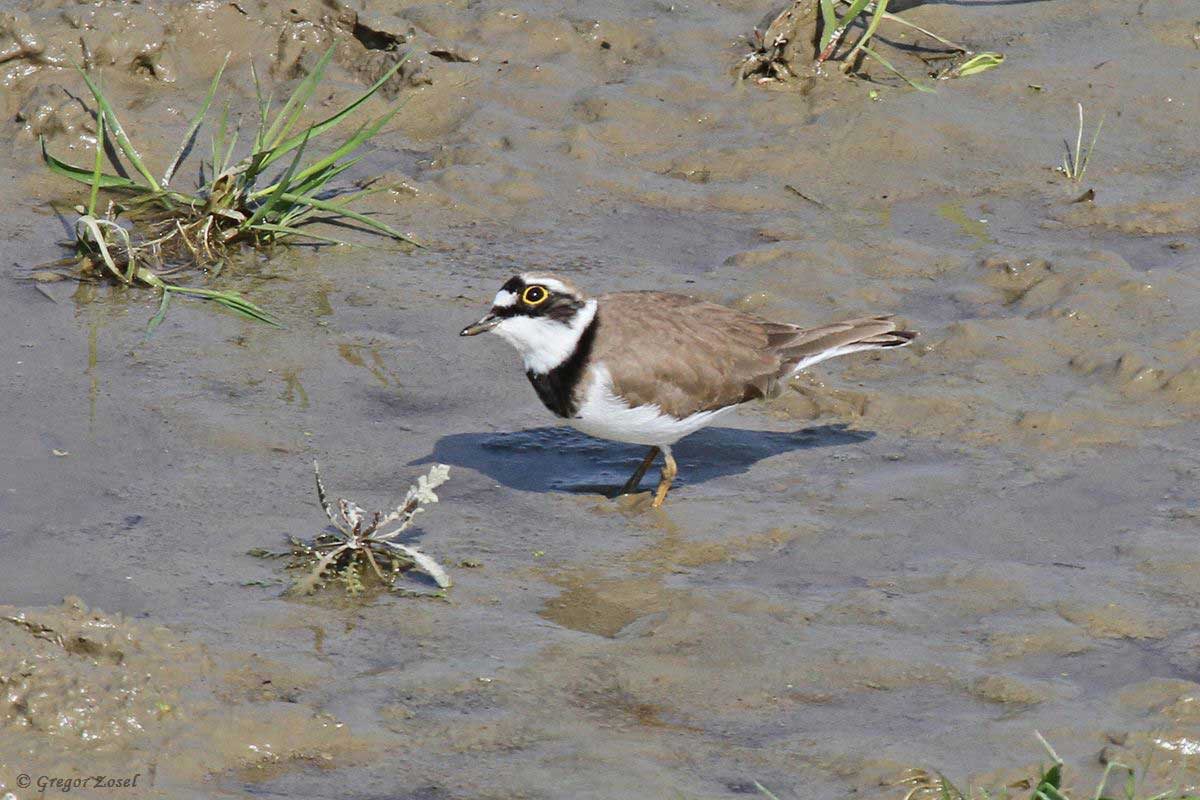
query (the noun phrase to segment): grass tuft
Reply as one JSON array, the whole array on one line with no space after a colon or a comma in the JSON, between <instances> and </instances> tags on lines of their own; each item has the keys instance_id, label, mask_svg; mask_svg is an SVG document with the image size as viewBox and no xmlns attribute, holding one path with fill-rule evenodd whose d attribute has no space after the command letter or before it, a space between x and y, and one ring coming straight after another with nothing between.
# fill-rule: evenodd
<instances>
[{"instance_id":1,"label":"grass tuft","mask_svg":"<svg viewBox=\"0 0 1200 800\"><path fill-rule=\"evenodd\" d=\"M1081 181L1085 174L1103 125L1105 117L1101 117L1094 130L1089 144L1085 150L1083 146L1084 126L1084 112L1082 103L1077 103L1078 115L1077 136L1073 150L1069 140L1064 140L1065 153L1061 165L1055 169L1071 180L1077 182Z\"/></svg>"},{"instance_id":2,"label":"grass tuft","mask_svg":"<svg viewBox=\"0 0 1200 800\"><path fill-rule=\"evenodd\" d=\"M302 113L322 79L334 51L330 47L274 115L251 66L258 98L255 136L249 154L234 160L241 124L230 125L228 101L210 139L210 155L197 186L188 192L171 187L171 182L193 148L216 94L229 57L215 73L204 99L190 121L172 161L159 180L143 160L98 82L87 72L77 67L95 102L97 125L95 160L90 170L54 158L42 138L40 145L44 163L54 173L89 186L88 200L75 224L75 243L80 277L105 276L126 285L150 286L163 294L158 312L148 325L151 332L162 321L171 293L209 300L243 316L277 325L267 312L233 292L181 285L173 276L190 268L216 275L235 248L301 241L338 245L341 241L306 230L316 214L349 221L381 235L420 247L411 236L348 206L379 189L337 190L331 182L360 160L354 154L401 110L398 105L375 120L365 122L326 155L305 162L305 154L318 139L357 113L405 63L404 56L360 96L320 122L298 129ZM115 144L117 175L103 171L106 138ZM283 158L288 166L271 180L266 173ZM98 211L101 192L112 196L103 212Z\"/></svg>"},{"instance_id":3,"label":"grass tuft","mask_svg":"<svg viewBox=\"0 0 1200 800\"><path fill-rule=\"evenodd\" d=\"M756 30L753 39L754 51L743 58L739 68L740 78L754 78L761 83L784 81L802 75L794 62L807 55L796 44L810 40L809 31L816 31L813 70L818 75L826 62L839 60L842 73L854 73L862 59L871 59L915 89L933 93L932 88L903 74L870 46L884 22L912 29L949 49L950 53L937 54L937 58L966 58L962 63L930 72L930 78L954 78L975 75L1000 65L1005 58L999 53L973 53L967 48L888 11L889 0L822 0L814 7L811 0L795 0L763 31ZM849 49L841 53L851 32L858 30L858 35Z\"/></svg>"}]
</instances>

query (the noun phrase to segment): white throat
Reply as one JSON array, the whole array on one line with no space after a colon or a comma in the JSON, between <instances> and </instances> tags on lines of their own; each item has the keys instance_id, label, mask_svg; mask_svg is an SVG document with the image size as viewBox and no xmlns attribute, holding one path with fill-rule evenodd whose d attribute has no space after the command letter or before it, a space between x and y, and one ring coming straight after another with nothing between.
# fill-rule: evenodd
<instances>
[{"instance_id":1,"label":"white throat","mask_svg":"<svg viewBox=\"0 0 1200 800\"><path fill-rule=\"evenodd\" d=\"M512 345L522 356L526 370L538 374L545 374L563 363L574 353L582 335L595 316L597 308L596 299L589 299L579 311L566 323L545 317L514 316L505 319L491 330Z\"/></svg>"}]
</instances>

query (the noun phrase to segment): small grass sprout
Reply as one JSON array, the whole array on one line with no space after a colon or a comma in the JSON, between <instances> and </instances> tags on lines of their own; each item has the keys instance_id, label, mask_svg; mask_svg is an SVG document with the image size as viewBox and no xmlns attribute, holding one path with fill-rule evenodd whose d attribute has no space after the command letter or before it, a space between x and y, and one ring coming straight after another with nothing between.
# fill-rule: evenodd
<instances>
[{"instance_id":1,"label":"small grass sprout","mask_svg":"<svg viewBox=\"0 0 1200 800\"><path fill-rule=\"evenodd\" d=\"M413 569L428 575L442 591L452 585L450 577L438 562L415 548L396 541L397 537L411 526L414 517L439 500L434 490L449 478L449 466L436 464L409 489L405 498L393 511L368 513L354 503L343 498L337 500L336 506L328 501L320 475L318 462L313 463L318 501L333 527L308 543L291 536L292 551L289 568L304 573L288 591L295 595L310 594L331 580L340 581L351 595L365 590L364 578L372 574L385 588L396 589L396 579L404 572ZM392 530L384 532L382 528L397 523Z\"/></svg>"},{"instance_id":2,"label":"small grass sprout","mask_svg":"<svg viewBox=\"0 0 1200 800\"><path fill-rule=\"evenodd\" d=\"M398 113L400 105L359 126L326 155L304 158L320 137L354 116L404 64L403 57L358 97L319 122L302 127L299 120L324 75L334 50L328 49L275 114L251 65L257 98L257 121L249 154L235 159L241 126L231 121L227 102L210 138L210 158L200 165L198 186L185 192L171 183L192 150L219 86L229 56L211 79L205 98L190 121L174 158L159 177L148 167L122 125L108 97L91 74L77 67L95 102L97 127L94 163L88 169L64 162L50 153L44 138L40 140L42 159L52 172L89 186L87 205L76 208L80 215L75 225L76 260L80 277L106 276L122 284L148 286L162 292L162 301L150 329L160 322L172 294L208 299L245 316L267 322L274 321L265 311L234 293L181 285L176 274L195 268L215 277L233 249L245 245L256 247L301 240L322 244L342 242L306 229L319 215L419 246L412 237L350 207L356 201L383 189L369 186L350 191L334 189L331 183L362 158L354 154ZM119 175L103 171L106 145ZM113 196L100 211L101 194Z\"/></svg>"},{"instance_id":3,"label":"small grass sprout","mask_svg":"<svg viewBox=\"0 0 1200 800\"><path fill-rule=\"evenodd\" d=\"M1001 65L1005 58L1003 54L991 51L976 54L962 63L952 67L938 78L959 78L979 74Z\"/></svg>"},{"instance_id":4,"label":"small grass sprout","mask_svg":"<svg viewBox=\"0 0 1200 800\"><path fill-rule=\"evenodd\" d=\"M1102 115L1094 130L1089 144L1085 150L1083 146L1084 126L1084 111L1082 103L1077 103L1078 115L1077 135L1074 150L1068 140L1064 140L1065 153L1061 165L1055 169L1071 180L1077 182L1081 181L1085 174L1105 119Z\"/></svg>"},{"instance_id":5,"label":"small grass sprout","mask_svg":"<svg viewBox=\"0 0 1200 800\"><path fill-rule=\"evenodd\" d=\"M754 781L754 785L759 792L770 800L778 800L780 799L758 781Z\"/></svg>"}]
</instances>

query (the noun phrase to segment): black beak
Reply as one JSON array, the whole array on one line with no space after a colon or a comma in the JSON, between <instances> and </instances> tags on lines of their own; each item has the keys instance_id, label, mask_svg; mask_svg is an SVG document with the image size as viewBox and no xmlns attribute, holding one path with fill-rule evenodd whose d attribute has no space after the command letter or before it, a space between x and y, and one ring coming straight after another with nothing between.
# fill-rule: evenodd
<instances>
[{"instance_id":1,"label":"black beak","mask_svg":"<svg viewBox=\"0 0 1200 800\"><path fill-rule=\"evenodd\" d=\"M503 319L490 312L476 322L466 327L460 332L460 336L472 336L489 331L496 327Z\"/></svg>"}]
</instances>

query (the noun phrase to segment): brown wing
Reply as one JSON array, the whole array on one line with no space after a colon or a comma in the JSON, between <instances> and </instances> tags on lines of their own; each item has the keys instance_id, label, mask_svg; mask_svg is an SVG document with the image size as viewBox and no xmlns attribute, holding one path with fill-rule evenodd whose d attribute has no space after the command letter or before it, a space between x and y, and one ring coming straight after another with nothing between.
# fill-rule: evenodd
<instances>
[{"instance_id":1,"label":"brown wing","mask_svg":"<svg viewBox=\"0 0 1200 800\"><path fill-rule=\"evenodd\" d=\"M614 390L634 406L656 403L667 413L680 417L776 394L782 381L806 363L856 350L905 346L917 335L911 331L899 331L887 316L853 319L812 328L772 322L687 296L654 292L623 292L599 297L598 327L592 353L593 361L604 361L612 377ZM605 324L606 317L620 320L620 324Z\"/></svg>"},{"instance_id":2,"label":"brown wing","mask_svg":"<svg viewBox=\"0 0 1200 800\"><path fill-rule=\"evenodd\" d=\"M686 296L653 292L622 292L598 297L598 327L592 353L593 362L604 361L611 375L615 391L634 406L656 403L667 413L680 417L765 396L773 391L783 362L770 346L775 329L789 328L793 337L799 329L788 326L776 326L752 316ZM606 323L606 319L619 319L621 323Z\"/></svg>"}]
</instances>

